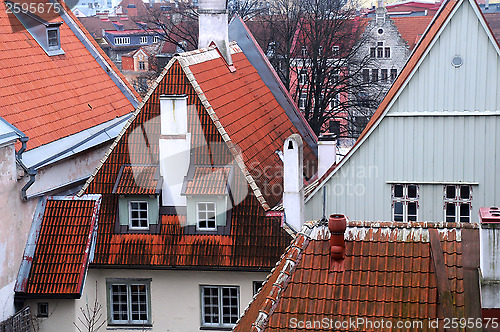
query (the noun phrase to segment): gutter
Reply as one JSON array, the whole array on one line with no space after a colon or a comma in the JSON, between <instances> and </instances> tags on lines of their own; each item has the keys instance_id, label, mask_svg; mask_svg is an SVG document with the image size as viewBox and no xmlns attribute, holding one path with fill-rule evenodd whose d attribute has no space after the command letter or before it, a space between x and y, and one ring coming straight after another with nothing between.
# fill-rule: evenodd
<instances>
[{"instance_id":1,"label":"gutter","mask_svg":"<svg viewBox=\"0 0 500 332\"><path fill-rule=\"evenodd\" d=\"M15 154L16 163L28 174L30 178L28 182L25 184L21 190L21 198L23 201L27 201L27 191L34 183L36 179L35 178L37 171L32 167L28 168L22 161L22 154L26 149L26 144L30 137L24 136L19 138L19 139L22 144L22 146Z\"/></svg>"}]
</instances>

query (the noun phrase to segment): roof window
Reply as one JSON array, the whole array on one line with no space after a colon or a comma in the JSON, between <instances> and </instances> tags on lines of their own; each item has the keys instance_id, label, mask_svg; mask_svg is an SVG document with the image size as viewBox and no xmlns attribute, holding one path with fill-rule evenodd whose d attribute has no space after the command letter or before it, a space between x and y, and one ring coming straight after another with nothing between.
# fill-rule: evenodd
<instances>
[{"instance_id":1,"label":"roof window","mask_svg":"<svg viewBox=\"0 0 500 332\"><path fill-rule=\"evenodd\" d=\"M48 22L29 11L24 9L19 5L10 1L6 1L6 6L16 17L35 40L44 50L49 56L60 55L66 53L61 49L60 38L60 31L59 29L63 22ZM54 10L59 13L63 10L62 7L54 5Z\"/></svg>"}]
</instances>

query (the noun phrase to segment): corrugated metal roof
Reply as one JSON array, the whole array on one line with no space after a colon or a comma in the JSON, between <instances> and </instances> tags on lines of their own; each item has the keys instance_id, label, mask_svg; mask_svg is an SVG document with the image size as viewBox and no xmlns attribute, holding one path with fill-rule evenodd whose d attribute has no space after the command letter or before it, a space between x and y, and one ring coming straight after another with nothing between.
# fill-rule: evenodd
<instances>
[{"instance_id":1,"label":"corrugated metal roof","mask_svg":"<svg viewBox=\"0 0 500 332\"><path fill-rule=\"evenodd\" d=\"M477 225L446 223L348 222L345 235L346 251L343 271L335 270L330 267L330 230L320 222L307 224L294 240L271 273L259 294L255 297L236 327L234 331L282 331L291 329L291 320L310 322L327 318L328 322L347 322L359 319L392 322L392 328L384 328L380 330L395 330L397 320L418 320L424 322L424 331L428 326L428 321L445 318L440 307L444 299L437 297L440 291L435 270L435 248L430 244L429 233L436 231L439 235L439 244L442 249L446 274L443 282L449 286L453 317L464 317L465 303L462 232L467 231L478 232ZM344 330L371 331L373 327L362 325L349 326ZM310 330L343 330L339 326L312 326Z\"/></svg>"},{"instance_id":2,"label":"corrugated metal roof","mask_svg":"<svg viewBox=\"0 0 500 332\"><path fill-rule=\"evenodd\" d=\"M100 195L86 195L82 197L47 197L42 200L34 220L15 287L15 292L22 296L55 295L73 297L80 297L88 265L93 253L97 224L97 217L99 212L101 200Z\"/></svg>"}]
</instances>

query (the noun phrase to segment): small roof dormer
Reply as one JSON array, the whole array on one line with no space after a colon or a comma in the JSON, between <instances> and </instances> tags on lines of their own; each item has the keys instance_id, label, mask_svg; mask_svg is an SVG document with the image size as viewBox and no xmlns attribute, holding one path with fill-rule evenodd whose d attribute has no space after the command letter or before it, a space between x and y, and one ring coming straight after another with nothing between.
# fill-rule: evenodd
<instances>
[{"instance_id":1,"label":"small roof dormer","mask_svg":"<svg viewBox=\"0 0 500 332\"><path fill-rule=\"evenodd\" d=\"M9 1L5 1L7 9L11 11L35 40L44 50L49 56L60 55L66 53L61 49L60 32L60 27L63 23L62 21L52 22L46 21L18 4ZM59 13L63 10L61 6L56 3L53 9L55 13Z\"/></svg>"}]
</instances>

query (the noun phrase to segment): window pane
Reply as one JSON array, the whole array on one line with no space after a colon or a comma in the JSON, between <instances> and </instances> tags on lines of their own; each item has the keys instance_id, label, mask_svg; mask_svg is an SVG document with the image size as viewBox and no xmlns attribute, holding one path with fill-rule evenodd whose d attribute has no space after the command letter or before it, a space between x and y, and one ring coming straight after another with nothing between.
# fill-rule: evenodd
<instances>
[{"instance_id":1,"label":"window pane","mask_svg":"<svg viewBox=\"0 0 500 332\"><path fill-rule=\"evenodd\" d=\"M403 198L403 185L394 185L394 197L399 198Z\"/></svg>"},{"instance_id":2,"label":"window pane","mask_svg":"<svg viewBox=\"0 0 500 332\"><path fill-rule=\"evenodd\" d=\"M460 187L460 198L463 199L470 199L470 187L465 185Z\"/></svg>"},{"instance_id":3,"label":"window pane","mask_svg":"<svg viewBox=\"0 0 500 332\"><path fill-rule=\"evenodd\" d=\"M127 299L127 285L116 284L118 285L112 285L111 289L112 311L112 319L119 321L128 320Z\"/></svg>"},{"instance_id":4,"label":"window pane","mask_svg":"<svg viewBox=\"0 0 500 332\"><path fill-rule=\"evenodd\" d=\"M203 287L202 291L203 293L202 303L203 311L203 319L205 324L219 324L219 315L218 292L218 287Z\"/></svg>"},{"instance_id":5,"label":"window pane","mask_svg":"<svg viewBox=\"0 0 500 332\"><path fill-rule=\"evenodd\" d=\"M456 208L455 204L451 203L447 203L445 204L446 222L455 222L456 220Z\"/></svg>"},{"instance_id":6,"label":"window pane","mask_svg":"<svg viewBox=\"0 0 500 332\"><path fill-rule=\"evenodd\" d=\"M417 198L417 186L415 185L408 185L408 198Z\"/></svg>"},{"instance_id":7,"label":"window pane","mask_svg":"<svg viewBox=\"0 0 500 332\"><path fill-rule=\"evenodd\" d=\"M415 202L409 202L408 205L408 221L417 221L417 203Z\"/></svg>"},{"instance_id":8,"label":"window pane","mask_svg":"<svg viewBox=\"0 0 500 332\"><path fill-rule=\"evenodd\" d=\"M403 203L401 202L394 202L394 221L403 221Z\"/></svg>"},{"instance_id":9,"label":"window pane","mask_svg":"<svg viewBox=\"0 0 500 332\"><path fill-rule=\"evenodd\" d=\"M131 310L132 320L147 320L147 308L146 285L130 285L131 293Z\"/></svg>"},{"instance_id":10,"label":"window pane","mask_svg":"<svg viewBox=\"0 0 500 332\"><path fill-rule=\"evenodd\" d=\"M456 195L455 194L455 186L453 186L449 185L451 186L446 186L445 191L445 197L448 199L455 199Z\"/></svg>"},{"instance_id":11,"label":"window pane","mask_svg":"<svg viewBox=\"0 0 500 332\"><path fill-rule=\"evenodd\" d=\"M470 204L468 203L464 203L460 204L460 222L470 222Z\"/></svg>"},{"instance_id":12,"label":"window pane","mask_svg":"<svg viewBox=\"0 0 500 332\"><path fill-rule=\"evenodd\" d=\"M235 324L238 318L238 289L234 287L223 287L222 290L222 309L223 319L222 324Z\"/></svg>"}]
</instances>

